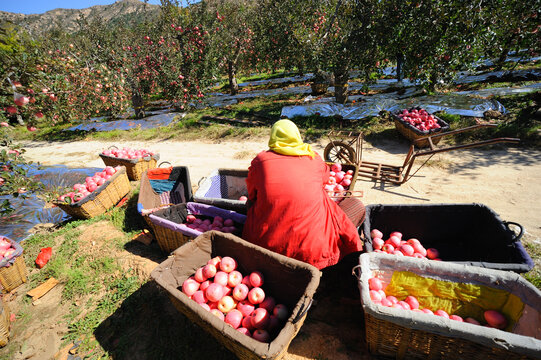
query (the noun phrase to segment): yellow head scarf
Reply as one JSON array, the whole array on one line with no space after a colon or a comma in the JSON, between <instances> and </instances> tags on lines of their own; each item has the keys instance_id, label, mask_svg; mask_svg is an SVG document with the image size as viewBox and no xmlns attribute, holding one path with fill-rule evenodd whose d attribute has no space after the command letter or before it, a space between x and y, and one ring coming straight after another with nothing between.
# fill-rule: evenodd
<instances>
[{"instance_id":1,"label":"yellow head scarf","mask_svg":"<svg viewBox=\"0 0 541 360\"><path fill-rule=\"evenodd\" d=\"M308 155L314 158L315 154L309 144L303 143L298 127L290 120L284 119L274 123L271 130L271 135L268 143L270 150L280 154L286 155L299 156Z\"/></svg>"}]
</instances>

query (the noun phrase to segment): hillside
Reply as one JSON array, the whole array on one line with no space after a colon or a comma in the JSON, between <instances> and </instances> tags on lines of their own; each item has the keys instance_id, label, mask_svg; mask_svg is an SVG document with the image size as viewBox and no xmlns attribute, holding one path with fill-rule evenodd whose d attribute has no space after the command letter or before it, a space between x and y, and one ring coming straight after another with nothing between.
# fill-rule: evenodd
<instances>
[{"instance_id":1,"label":"hillside","mask_svg":"<svg viewBox=\"0 0 541 360\"><path fill-rule=\"evenodd\" d=\"M105 23L134 19L141 19L149 16L153 16L159 11L160 5L145 4L142 0L119 0L111 5L98 5L83 9L56 9L48 11L42 14L31 14L27 15L0 11L0 22L8 21L18 25L34 34L50 31L57 25L61 25L64 30L70 32L79 30L77 20L83 17L90 20L95 17L100 17Z\"/></svg>"}]
</instances>

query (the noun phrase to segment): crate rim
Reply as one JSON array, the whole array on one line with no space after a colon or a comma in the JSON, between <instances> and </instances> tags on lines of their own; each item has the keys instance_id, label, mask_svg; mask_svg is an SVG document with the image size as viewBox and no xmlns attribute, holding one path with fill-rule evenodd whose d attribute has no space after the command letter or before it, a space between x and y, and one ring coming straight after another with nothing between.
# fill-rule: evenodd
<instances>
[{"instance_id":1,"label":"crate rim","mask_svg":"<svg viewBox=\"0 0 541 360\"><path fill-rule=\"evenodd\" d=\"M416 259L409 259L405 257L397 257L392 254L370 253L364 253L359 256L359 265L360 277L356 272L361 298L361 303L363 311L376 318L416 330L432 332L436 334L454 338L461 338L490 347L495 347L505 350L521 350L521 354L538 358L541 347L541 340L497 329L480 326L486 333L485 337L479 334L480 325L461 322L437 316L399 309L386 307L373 303L369 295L368 280L371 276L370 271L363 273L362 268L371 269L371 264L379 262L387 262L391 267L391 264L401 264L407 267L407 271L412 271L420 275L427 269L423 262ZM442 263L434 262L433 267L442 269L446 268L464 276L474 272L479 275L486 276L486 285L496 288L503 288L503 286L494 282L494 278L497 274L501 278L515 281L537 294L537 307L541 312L541 291L517 274L495 269L481 269L469 266L450 263ZM532 306L529 297L526 302L521 298L523 302Z\"/></svg>"}]
</instances>

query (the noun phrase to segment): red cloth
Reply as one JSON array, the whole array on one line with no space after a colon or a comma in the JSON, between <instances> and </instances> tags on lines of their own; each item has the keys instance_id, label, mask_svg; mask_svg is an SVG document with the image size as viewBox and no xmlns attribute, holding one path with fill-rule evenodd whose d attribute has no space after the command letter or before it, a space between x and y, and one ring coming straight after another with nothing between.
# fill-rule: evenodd
<instances>
[{"instance_id":1,"label":"red cloth","mask_svg":"<svg viewBox=\"0 0 541 360\"><path fill-rule=\"evenodd\" d=\"M247 217L243 232L243 238L253 243L282 254L311 264L320 269L336 264L341 258L350 253L362 250L361 242L356 228L343 211L324 191L323 185L329 178L329 169L318 154L313 158L306 156L293 156L281 155L271 151L263 151L252 160L246 181L249 201L253 202L247 213Z\"/></svg>"},{"instance_id":2,"label":"red cloth","mask_svg":"<svg viewBox=\"0 0 541 360\"><path fill-rule=\"evenodd\" d=\"M148 170L147 173L149 180L167 180L171 174L173 168L171 167L166 167L164 168L153 168Z\"/></svg>"}]
</instances>

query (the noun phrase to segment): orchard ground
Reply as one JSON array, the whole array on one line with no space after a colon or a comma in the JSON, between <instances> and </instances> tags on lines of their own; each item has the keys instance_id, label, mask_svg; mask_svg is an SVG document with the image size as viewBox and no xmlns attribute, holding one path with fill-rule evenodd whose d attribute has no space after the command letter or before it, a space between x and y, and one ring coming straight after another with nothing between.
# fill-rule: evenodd
<instances>
[{"instance_id":1,"label":"orchard ground","mask_svg":"<svg viewBox=\"0 0 541 360\"><path fill-rule=\"evenodd\" d=\"M541 221L541 151L505 145L442 153L434 157L409 180L400 186L358 179L354 189L363 191L362 201L366 204L482 203L493 209L504 220L519 222L525 229L523 241L537 264L532 272L535 279L540 277ZM87 358L103 352L115 359L188 358L201 358L234 359L233 355L226 350L204 331L192 324L171 305L166 295L149 280L149 274L166 256L160 252L155 243L148 246L132 240L120 247L110 246L126 235L108 221L101 220L96 222L83 223L61 236L67 238L72 231L78 237L79 249L88 259L107 255L117 260L124 272L133 271L143 285L130 294L107 318L84 324L92 328L93 343L99 350L83 352ZM152 149L160 154L160 160L188 167L194 191L200 179L218 168L247 168L251 160L258 152L267 149L267 137L246 140L206 141L120 141L25 142L26 158L47 165L61 164L72 167L104 167L98 153L110 146ZM62 294L63 283L32 305L25 294L31 287L25 283L6 298L11 311L18 315L12 326L10 344L0 351L0 358L28 359L61 358L60 350L70 343L69 334L77 333L76 320L89 319L94 312L90 299L94 296L98 298L104 294L87 294L77 300L78 314L69 325L64 318L73 310ZM331 295L320 298L309 312L303 327L288 349L285 359L349 359L370 358L364 339L364 323L358 299ZM404 161L409 145L405 140L400 142L384 140L376 143L363 143L363 160L398 165ZM322 156L326 141L311 144L317 152ZM42 270L31 268L31 276ZM419 159L414 171L425 159Z\"/></svg>"}]
</instances>

